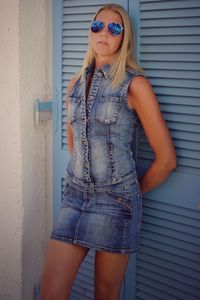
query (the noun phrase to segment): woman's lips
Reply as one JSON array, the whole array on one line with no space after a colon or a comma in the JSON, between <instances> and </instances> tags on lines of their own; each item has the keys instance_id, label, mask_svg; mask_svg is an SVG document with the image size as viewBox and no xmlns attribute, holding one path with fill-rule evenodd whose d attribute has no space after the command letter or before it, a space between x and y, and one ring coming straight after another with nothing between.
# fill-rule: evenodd
<instances>
[{"instance_id":1,"label":"woman's lips","mask_svg":"<svg viewBox=\"0 0 200 300\"><path fill-rule=\"evenodd\" d=\"M108 43L104 41L100 41L96 43L103 45L108 45Z\"/></svg>"}]
</instances>

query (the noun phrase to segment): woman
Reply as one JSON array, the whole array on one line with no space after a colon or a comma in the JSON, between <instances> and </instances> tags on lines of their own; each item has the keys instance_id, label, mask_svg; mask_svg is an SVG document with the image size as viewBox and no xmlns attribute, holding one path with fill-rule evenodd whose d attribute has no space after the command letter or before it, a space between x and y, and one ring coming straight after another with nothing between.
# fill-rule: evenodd
<instances>
[{"instance_id":1,"label":"woman","mask_svg":"<svg viewBox=\"0 0 200 300\"><path fill-rule=\"evenodd\" d=\"M163 182L176 166L176 156L174 147L154 93L150 84L133 58L133 40L131 26L127 12L119 5L112 4L104 6L98 10L91 25L89 36L89 45L81 72L72 79L69 85L66 97L67 101L68 119L67 125L68 135L68 145L72 156L67 168L67 182L57 222L54 227L48 246L46 261L42 277L41 290L41 300L55 299L66 300L69 295L74 280L82 261L90 248L95 249L95 300L114 300L119 298L120 288L127 266L130 254L139 251L142 208L142 193L149 191ZM130 146L138 118L141 122L151 146L155 154L155 159L139 182Z\"/></svg>"}]
</instances>

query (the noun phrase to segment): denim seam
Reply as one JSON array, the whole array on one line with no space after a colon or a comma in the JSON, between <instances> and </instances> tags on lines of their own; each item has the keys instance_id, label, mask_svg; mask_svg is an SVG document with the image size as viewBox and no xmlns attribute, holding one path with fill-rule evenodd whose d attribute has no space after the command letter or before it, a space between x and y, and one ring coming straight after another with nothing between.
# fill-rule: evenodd
<instances>
[{"instance_id":1,"label":"denim seam","mask_svg":"<svg viewBox=\"0 0 200 300\"><path fill-rule=\"evenodd\" d=\"M72 239L63 237L56 235L52 235L51 237L52 239L56 239L64 241L68 241L74 244L79 244L87 247L94 248L96 250L109 252L125 254L129 254L139 252L137 251L141 248L140 247L128 249L117 248L105 247L102 246L97 244L91 243L76 239Z\"/></svg>"}]
</instances>

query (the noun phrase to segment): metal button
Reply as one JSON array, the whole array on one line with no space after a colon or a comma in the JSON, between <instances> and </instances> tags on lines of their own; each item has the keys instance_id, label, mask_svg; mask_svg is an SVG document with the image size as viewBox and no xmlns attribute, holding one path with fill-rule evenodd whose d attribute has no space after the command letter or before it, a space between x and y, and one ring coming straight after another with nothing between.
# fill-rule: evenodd
<instances>
[{"instance_id":1,"label":"metal button","mask_svg":"<svg viewBox=\"0 0 200 300\"><path fill-rule=\"evenodd\" d=\"M120 202L122 201L122 198L121 197L117 197L117 201Z\"/></svg>"}]
</instances>

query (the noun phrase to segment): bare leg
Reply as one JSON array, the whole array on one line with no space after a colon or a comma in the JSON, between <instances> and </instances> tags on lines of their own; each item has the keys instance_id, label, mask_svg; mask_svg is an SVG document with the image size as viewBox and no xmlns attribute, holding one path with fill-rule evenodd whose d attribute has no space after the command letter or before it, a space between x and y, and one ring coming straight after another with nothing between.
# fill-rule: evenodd
<instances>
[{"instance_id":1,"label":"bare leg","mask_svg":"<svg viewBox=\"0 0 200 300\"><path fill-rule=\"evenodd\" d=\"M96 251L95 264L95 300L118 300L119 298L121 285L123 280L128 263L129 258L129 254L123 254L104 252L100 251Z\"/></svg>"},{"instance_id":2,"label":"bare leg","mask_svg":"<svg viewBox=\"0 0 200 300\"><path fill-rule=\"evenodd\" d=\"M89 249L88 248L77 245L55 240L50 240L48 244L46 259L41 279L41 293L40 300L67 300L70 294L74 279L81 264Z\"/></svg>"}]
</instances>

